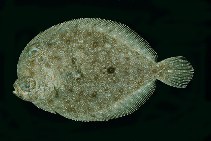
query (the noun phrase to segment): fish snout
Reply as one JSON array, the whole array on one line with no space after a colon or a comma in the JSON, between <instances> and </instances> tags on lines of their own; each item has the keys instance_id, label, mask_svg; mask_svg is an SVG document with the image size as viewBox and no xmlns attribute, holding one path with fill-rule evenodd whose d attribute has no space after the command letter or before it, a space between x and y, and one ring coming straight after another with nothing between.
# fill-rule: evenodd
<instances>
[{"instance_id":1,"label":"fish snout","mask_svg":"<svg viewBox=\"0 0 211 141\"><path fill-rule=\"evenodd\" d=\"M33 78L29 77L24 77L17 79L13 85L13 86L15 90L12 92L16 95L21 98L25 100L29 99L30 96L29 96L33 90L34 90L36 86L36 82Z\"/></svg>"}]
</instances>

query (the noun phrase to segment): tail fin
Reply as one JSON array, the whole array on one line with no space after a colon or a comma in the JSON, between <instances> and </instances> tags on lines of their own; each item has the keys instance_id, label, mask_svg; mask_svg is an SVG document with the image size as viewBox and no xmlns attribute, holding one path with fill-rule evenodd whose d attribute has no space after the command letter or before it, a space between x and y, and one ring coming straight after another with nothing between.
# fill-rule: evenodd
<instances>
[{"instance_id":1,"label":"tail fin","mask_svg":"<svg viewBox=\"0 0 211 141\"><path fill-rule=\"evenodd\" d=\"M185 88L192 78L193 76L194 70L190 63L183 57L181 56L176 56L178 57L174 57L168 58L162 61L157 64L158 66L158 70L159 70L158 74L158 78L157 79L168 85L179 88Z\"/></svg>"}]
</instances>

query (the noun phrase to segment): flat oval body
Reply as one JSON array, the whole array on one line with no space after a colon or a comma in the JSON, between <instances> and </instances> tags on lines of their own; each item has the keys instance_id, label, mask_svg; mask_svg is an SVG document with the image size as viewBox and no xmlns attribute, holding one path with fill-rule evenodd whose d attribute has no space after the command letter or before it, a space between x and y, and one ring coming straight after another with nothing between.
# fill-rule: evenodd
<instances>
[{"instance_id":1,"label":"flat oval body","mask_svg":"<svg viewBox=\"0 0 211 141\"><path fill-rule=\"evenodd\" d=\"M154 89L154 77L152 71L155 64L156 54L148 46L147 42L140 37L126 26L110 21L99 19L86 19L78 19L70 21L54 26L39 34L30 42L21 54L18 65L18 79L14 85L16 91L15 93L23 99L33 103L44 110L54 113L58 113L63 116L70 119L84 121L102 121L123 116L132 112L142 105Z\"/></svg>"}]
</instances>

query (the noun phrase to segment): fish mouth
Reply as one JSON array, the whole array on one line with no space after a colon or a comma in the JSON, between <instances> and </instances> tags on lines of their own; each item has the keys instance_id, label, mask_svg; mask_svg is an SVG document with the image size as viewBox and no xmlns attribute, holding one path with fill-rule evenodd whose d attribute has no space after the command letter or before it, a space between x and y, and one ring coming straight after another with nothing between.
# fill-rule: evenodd
<instances>
[{"instance_id":1,"label":"fish mouth","mask_svg":"<svg viewBox=\"0 0 211 141\"><path fill-rule=\"evenodd\" d=\"M13 94L17 95L17 91L15 90L14 89Z\"/></svg>"},{"instance_id":2,"label":"fish mouth","mask_svg":"<svg viewBox=\"0 0 211 141\"><path fill-rule=\"evenodd\" d=\"M13 94L17 95L18 94L18 90L17 81L17 79L13 85L14 89Z\"/></svg>"},{"instance_id":3,"label":"fish mouth","mask_svg":"<svg viewBox=\"0 0 211 141\"><path fill-rule=\"evenodd\" d=\"M28 100L26 99L29 98L28 93L23 91L19 86L17 80L16 80L14 84L13 85L13 86L15 90L13 91L13 95L14 94L20 98L24 100Z\"/></svg>"}]
</instances>

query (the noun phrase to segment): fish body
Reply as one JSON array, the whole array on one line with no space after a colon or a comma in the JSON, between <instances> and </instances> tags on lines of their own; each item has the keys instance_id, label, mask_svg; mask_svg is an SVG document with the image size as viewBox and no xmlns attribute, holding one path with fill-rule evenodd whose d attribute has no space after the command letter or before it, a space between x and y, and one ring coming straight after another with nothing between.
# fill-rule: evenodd
<instances>
[{"instance_id":1,"label":"fish body","mask_svg":"<svg viewBox=\"0 0 211 141\"><path fill-rule=\"evenodd\" d=\"M180 56L168 58L160 62L156 61L157 56L156 52L152 49L146 41L128 27L122 24L108 20L89 18L82 18L73 20L56 25L39 34L29 42L21 54L19 60L17 67L17 72L18 78L13 85L15 89L14 94L24 100L31 102L38 107L46 111L53 113L57 113L67 118L79 121L105 121L127 115L138 109L152 94L155 89L155 82L157 79L171 86L181 88L186 87L193 75L193 68L185 58Z\"/></svg>"}]
</instances>

